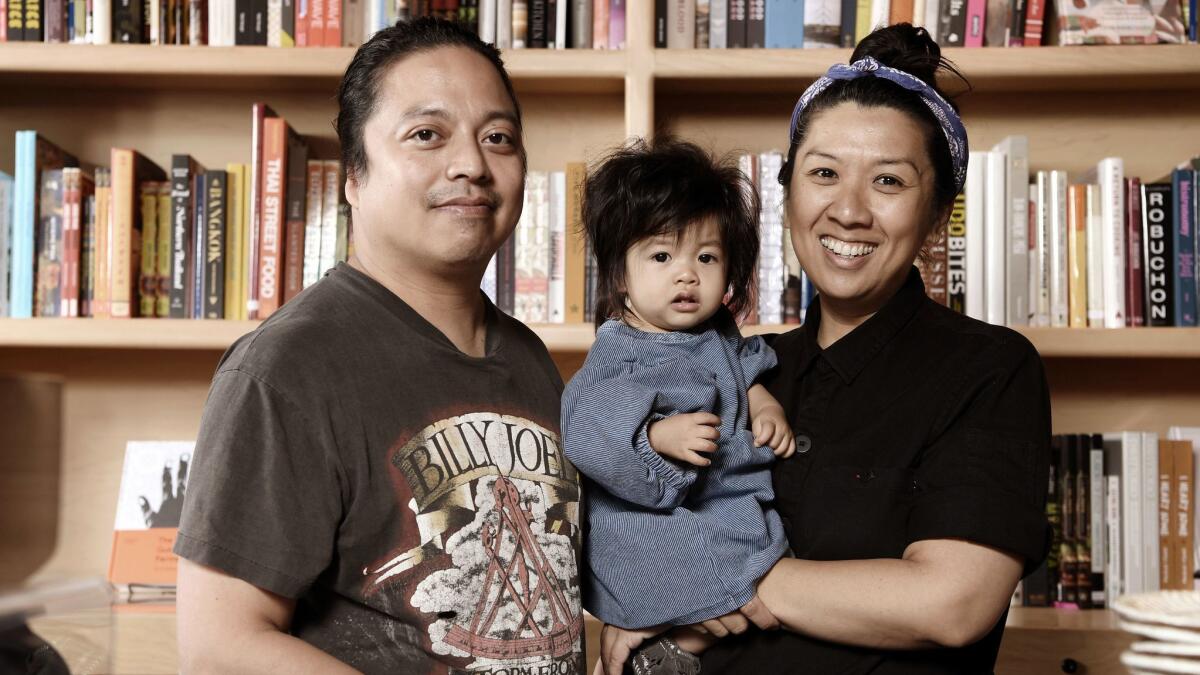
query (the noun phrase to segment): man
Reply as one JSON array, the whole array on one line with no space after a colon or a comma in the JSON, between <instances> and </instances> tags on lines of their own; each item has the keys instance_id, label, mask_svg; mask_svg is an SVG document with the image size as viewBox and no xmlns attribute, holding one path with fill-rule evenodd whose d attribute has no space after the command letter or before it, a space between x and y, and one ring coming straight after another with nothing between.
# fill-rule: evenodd
<instances>
[{"instance_id":1,"label":"man","mask_svg":"<svg viewBox=\"0 0 1200 675\"><path fill-rule=\"evenodd\" d=\"M497 51L451 23L425 19L386 28L359 49L341 84L337 124L354 227L355 255L234 345L218 367L202 421L179 539L179 647L184 671L458 673L575 673L583 671L582 622L578 586L578 475L562 456L558 438L561 379L537 336L487 302L478 285L489 260L520 218L525 166L520 110Z\"/></svg>"}]
</instances>

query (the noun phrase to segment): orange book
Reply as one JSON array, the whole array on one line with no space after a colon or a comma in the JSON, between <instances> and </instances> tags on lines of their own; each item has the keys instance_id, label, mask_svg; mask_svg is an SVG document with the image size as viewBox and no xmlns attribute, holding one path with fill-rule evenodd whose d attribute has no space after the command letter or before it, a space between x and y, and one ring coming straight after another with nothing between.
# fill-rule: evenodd
<instances>
[{"instance_id":1,"label":"orange book","mask_svg":"<svg viewBox=\"0 0 1200 675\"><path fill-rule=\"evenodd\" d=\"M127 444L116 510L112 548L109 562L108 579L112 584L133 585L173 586L176 582L178 559L172 551L185 496L188 467L195 442L170 442L131 442Z\"/></svg>"},{"instance_id":2,"label":"orange book","mask_svg":"<svg viewBox=\"0 0 1200 675\"><path fill-rule=\"evenodd\" d=\"M93 263L93 297L91 303L91 316L95 318L107 318L111 317L110 292L110 273L109 252L111 236L111 172L107 169L96 169L96 220Z\"/></svg>"},{"instance_id":3,"label":"orange book","mask_svg":"<svg viewBox=\"0 0 1200 675\"><path fill-rule=\"evenodd\" d=\"M914 0L891 0L888 25L895 25L899 23L914 23ZM923 23L923 18L917 23Z\"/></svg>"},{"instance_id":4,"label":"orange book","mask_svg":"<svg viewBox=\"0 0 1200 675\"><path fill-rule=\"evenodd\" d=\"M325 22L326 4L325 0L308 0L309 13L308 20L308 46L320 47L325 45Z\"/></svg>"},{"instance_id":5,"label":"orange book","mask_svg":"<svg viewBox=\"0 0 1200 675\"><path fill-rule=\"evenodd\" d=\"M1175 535L1177 515L1177 509L1173 507L1176 500L1174 493L1174 456L1173 441L1160 440L1158 445L1159 473L1158 485L1159 489L1158 501L1160 588L1165 591L1178 589L1175 583L1179 561L1176 560L1177 546Z\"/></svg>"},{"instance_id":6,"label":"orange book","mask_svg":"<svg viewBox=\"0 0 1200 675\"><path fill-rule=\"evenodd\" d=\"M136 315L139 307L135 301L142 228L141 210L138 195L138 187L141 182L149 180L158 181L166 180L165 171L133 149L113 148L111 152L112 173L111 178L112 221L109 252L111 263L110 290L110 313L113 318L128 318Z\"/></svg>"},{"instance_id":7,"label":"orange book","mask_svg":"<svg viewBox=\"0 0 1200 675\"><path fill-rule=\"evenodd\" d=\"M598 1L593 4L593 16L592 47L595 49L607 49L609 40L610 16L610 3L606 1Z\"/></svg>"},{"instance_id":8,"label":"orange book","mask_svg":"<svg viewBox=\"0 0 1200 675\"><path fill-rule=\"evenodd\" d=\"M1082 184L1073 184L1068 186L1067 206L1068 210L1068 296L1069 318L1068 325L1073 328L1087 328L1087 232L1087 186Z\"/></svg>"},{"instance_id":9,"label":"orange book","mask_svg":"<svg viewBox=\"0 0 1200 675\"><path fill-rule=\"evenodd\" d=\"M342 47L342 0L325 0L324 17L323 45L329 47ZM318 3L322 0L313 0Z\"/></svg>"},{"instance_id":10,"label":"orange book","mask_svg":"<svg viewBox=\"0 0 1200 675\"><path fill-rule=\"evenodd\" d=\"M261 225L259 233L258 262L258 318L265 319L278 309L282 301L282 277L285 206L284 202L287 153L287 124L281 117L267 117L263 123L263 166L261 180Z\"/></svg>"},{"instance_id":11,"label":"orange book","mask_svg":"<svg viewBox=\"0 0 1200 675\"><path fill-rule=\"evenodd\" d=\"M581 162L573 162L566 165L566 204L564 285L565 307L564 322L569 324L574 323L583 323L588 319L584 316L586 271L585 246L581 208L583 183L586 175L586 165Z\"/></svg>"},{"instance_id":12,"label":"orange book","mask_svg":"<svg viewBox=\"0 0 1200 675\"><path fill-rule=\"evenodd\" d=\"M1195 466L1192 442L1185 440L1172 441L1174 474L1173 501L1175 516L1172 520L1174 530L1176 553L1173 560L1176 576L1172 587L1181 590L1192 590L1194 582L1193 573L1195 569L1194 548L1194 528L1192 516L1192 495Z\"/></svg>"}]
</instances>

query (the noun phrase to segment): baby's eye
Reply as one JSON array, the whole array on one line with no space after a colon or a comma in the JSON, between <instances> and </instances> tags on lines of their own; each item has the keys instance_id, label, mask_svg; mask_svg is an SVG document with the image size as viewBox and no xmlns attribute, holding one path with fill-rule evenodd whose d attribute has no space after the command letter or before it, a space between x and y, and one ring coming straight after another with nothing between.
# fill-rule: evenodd
<instances>
[{"instance_id":1,"label":"baby's eye","mask_svg":"<svg viewBox=\"0 0 1200 675\"><path fill-rule=\"evenodd\" d=\"M658 252L652 255L652 260L659 263L663 263L667 262L670 258L669 254L665 252Z\"/></svg>"},{"instance_id":2,"label":"baby's eye","mask_svg":"<svg viewBox=\"0 0 1200 675\"><path fill-rule=\"evenodd\" d=\"M698 259L701 263L708 264L717 262L716 255L705 253L698 255Z\"/></svg>"}]
</instances>

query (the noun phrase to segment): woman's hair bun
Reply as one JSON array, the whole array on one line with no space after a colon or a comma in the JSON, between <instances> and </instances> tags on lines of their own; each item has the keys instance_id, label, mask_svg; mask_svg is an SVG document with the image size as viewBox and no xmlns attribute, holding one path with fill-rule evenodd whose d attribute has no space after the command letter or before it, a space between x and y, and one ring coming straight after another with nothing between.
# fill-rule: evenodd
<instances>
[{"instance_id":1,"label":"woman's hair bun","mask_svg":"<svg viewBox=\"0 0 1200 675\"><path fill-rule=\"evenodd\" d=\"M852 63L866 56L872 57L882 65L910 73L936 88L936 74L939 69L946 68L954 72L942 59L940 48L924 28L914 26L908 23L900 23L874 30L859 42L850 58Z\"/></svg>"}]
</instances>

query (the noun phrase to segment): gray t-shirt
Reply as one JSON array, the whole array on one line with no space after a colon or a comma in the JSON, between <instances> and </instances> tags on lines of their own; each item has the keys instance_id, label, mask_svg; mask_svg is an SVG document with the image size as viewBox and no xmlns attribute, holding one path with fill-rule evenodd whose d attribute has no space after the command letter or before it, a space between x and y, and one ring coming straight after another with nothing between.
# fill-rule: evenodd
<instances>
[{"instance_id":1,"label":"gray t-shirt","mask_svg":"<svg viewBox=\"0 0 1200 675\"><path fill-rule=\"evenodd\" d=\"M230 348L218 367L201 422L176 553L297 601L292 633L362 671L401 673L581 673L584 667L578 562L580 547L578 474L562 454L558 431L561 379L543 344L528 328L488 305L486 357L476 358L460 353L446 337L383 286L348 265L341 265Z\"/></svg>"}]
</instances>

